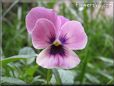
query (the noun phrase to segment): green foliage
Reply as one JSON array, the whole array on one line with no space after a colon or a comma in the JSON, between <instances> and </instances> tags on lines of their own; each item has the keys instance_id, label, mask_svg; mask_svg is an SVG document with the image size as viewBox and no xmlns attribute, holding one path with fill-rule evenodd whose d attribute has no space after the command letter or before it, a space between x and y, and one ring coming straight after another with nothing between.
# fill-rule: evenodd
<instances>
[{"instance_id":1,"label":"green foliage","mask_svg":"<svg viewBox=\"0 0 114 86\"><path fill-rule=\"evenodd\" d=\"M62 81L59 82L62 83L66 85L67 84L73 84L74 82L74 80L76 73L74 73L74 71L65 70L59 69L58 71L60 75L60 77ZM55 77L53 73L51 80L51 83L54 84L59 84L55 82L56 80L56 75ZM57 74L56 72L55 74ZM55 71L54 70L54 72L55 72Z\"/></svg>"},{"instance_id":2,"label":"green foliage","mask_svg":"<svg viewBox=\"0 0 114 86\"><path fill-rule=\"evenodd\" d=\"M49 84L61 83L66 84L114 84L114 78L113 80L114 74L114 67L113 60L114 56L113 51L113 40L114 42L113 35L113 21L112 17L103 16L101 11L100 10L94 19L93 17L93 13L95 9L96 8L90 8L84 7L80 12L80 7L77 7L76 4L71 1L70 0L69 4L65 2L61 2L61 3L56 0L52 0L48 2L44 2L43 0L40 0L36 3L22 3L22 5L14 5L14 7L8 11L7 10L10 5L12 4L8 4L4 3L3 6L3 14L7 11L7 12L3 18L2 23L3 28L2 31L2 35L3 39L2 44L3 49L0 49L3 53L2 58L0 61L1 67L1 71L0 69L1 74L0 76L2 80L1 79L1 84L9 85L10 84L17 85L24 84L35 85L42 84L40 85ZM51 71L53 70L43 68L37 65L35 61L37 54L39 54L40 50L35 50L32 46L31 38L30 37L27 33L25 25L25 17L28 11L35 6L41 6L49 8L54 8L55 6L58 11L59 9L58 14L62 15L70 19L71 20L76 20L82 22L83 25L86 33L87 33L88 37L88 41L87 45L85 49L80 51L75 51L80 58L81 59L81 63L75 68L71 70L65 70ZM16 14L20 14L18 12L19 8L21 8L20 12L21 14L20 16Z\"/></svg>"},{"instance_id":3,"label":"green foliage","mask_svg":"<svg viewBox=\"0 0 114 86\"><path fill-rule=\"evenodd\" d=\"M22 59L25 59L26 57L26 55L22 56L24 55L19 55L11 57L1 60L0 59L0 64L4 65L9 63L15 61Z\"/></svg>"},{"instance_id":4,"label":"green foliage","mask_svg":"<svg viewBox=\"0 0 114 86\"><path fill-rule=\"evenodd\" d=\"M1 77L1 82L5 84L6 85L16 85L14 84L19 85L25 85L27 84L23 81L16 78L6 77Z\"/></svg>"}]
</instances>

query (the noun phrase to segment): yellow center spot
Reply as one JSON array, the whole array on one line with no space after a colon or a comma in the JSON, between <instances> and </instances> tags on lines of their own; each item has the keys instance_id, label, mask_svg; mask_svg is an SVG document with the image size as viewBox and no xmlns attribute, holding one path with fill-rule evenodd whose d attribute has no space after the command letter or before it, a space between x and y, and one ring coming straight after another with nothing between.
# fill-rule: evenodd
<instances>
[{"instance_id":1,"label":"yellow center spot","mask_svg":"<svg viewBox=\"0 0 114 86\"><path fill-rule=\"evenodd\" d=\"M58 46L61 44L57 41L55 41L54 43L53 41L53 45Z\"/></svg>"}]
</instances>

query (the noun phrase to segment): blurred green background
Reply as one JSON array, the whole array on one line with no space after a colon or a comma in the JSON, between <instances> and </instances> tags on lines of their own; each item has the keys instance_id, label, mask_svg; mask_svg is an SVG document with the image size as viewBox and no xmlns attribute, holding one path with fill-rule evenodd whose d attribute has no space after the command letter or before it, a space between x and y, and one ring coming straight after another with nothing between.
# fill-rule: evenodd
<instances>
[{"instance_id":1,"label":"blurred green background","mask_svg":"<svg viewBox=\"0 0 114 86\"><path fill-rule=\"evenodd\" d=\"M53 0L49 1L39 0L38 1L28 2L21 2L17 1L11 2L3 2L2 5L2 47L1 52L2 50L2 57L1 55L2 60L0 61L1 65L1 71L0 69L1 75L1 84L12 84L14 85L19 84L17 85L24 84L33 84L31 85L40 84L52 84L56 83L55 76L54 78L52 70L45 69L37 65L35 61L36 54L37 54L42 50L35 50L32 45L31 40L26 30L25 23L25 17L28 12L32 8L38 6L40 6L53 9L59 14L64 16L72 20L80 21L83 25L86 32L88 36L88 42L86 48L80 51L75 51L80 58L81 59L81 63L75 68L71 70L59 70L61 80L62 79L62 84L114 84L114 66L113 62L114 58L113 49L113 40L114 42L113 35L113 6L108 4L110 3L108 2L102 2L102 4L96 7L92 6L86 7L88 6L81 6L84 4L96 4L92 2L78 2L71 0ZM107 3L106 7L103 5ZM99 3L98 1L97 6Z\"/></svg>"}]
</instances>

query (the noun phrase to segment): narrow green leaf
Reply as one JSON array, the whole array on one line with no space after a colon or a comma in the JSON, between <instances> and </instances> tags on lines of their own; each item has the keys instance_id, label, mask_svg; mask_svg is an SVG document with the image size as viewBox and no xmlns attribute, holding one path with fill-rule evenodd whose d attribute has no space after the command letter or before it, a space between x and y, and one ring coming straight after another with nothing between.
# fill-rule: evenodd
<instances>
[{"instance_id":1,"label":"narrow green leaf","mask_svg":"<svg viewBox=\"0 0 114 86\"><path fill-rule=\"evenodd\" d=\"M50 69L48 69L47 74L47 84L49 85L50 84L50 80L52 76L52 73Z\"/></svg>"},{"instance_id":2,"label":"narrow green leaf","mask_svg":"<svg viewBox=\"0 0 114 86\"><path fill-rule=\"evenodd\" d=\"M89 81L95 84L97 83L98 84L101 82L94 76L90 74L86 73L85 76Z\"/></svg>"},{"instance_id":3,"label":"narrow green leaf","mask_svg":"<svg viewBox=\"0 0 114 86\"><path fill-rule=\"evenodd\" d=\"M109 63L113 65L113 59L104 57L100 57L98 58L104 62Z\"/></svg>"},{"instance_id":4,"label":"narrow green leaf","mask_svg":"<svg viewBox=\"0 0 114 86\"><path fill-rule=\"evenodd\" d=\"M1 77L1 84L6 83L18 85L22 85L20 84L25 85L26 85L26 82L23 81L19 79L10 77Z\"/></svg>"},{"instance_id":5,"label":"narrow green leaf","mask_svg":"<svg viewBox=\"0 0 114 86\"><path fill-rule=\"evenodd\" d=\"M113 78L112 76L103 71L99 70L98 69L98 73L110 80L114 79Z\"/></svg>"},{"instance_id":6,"label":"narrow green leaf","mask_svg":"<svg viewBox=\"0 0 114 86\"><path fill-rule=\"evenodd\" d=\"M17 55L15 56L14 56L0 60L0 64L4 65L9 63L12 62L19 60L26 59L32 56L28 55Z\"/></svg>"},{"instance_id":7,"label":"narrow green leaf","mask_svg":"<svg viewBox=\"0 0 114 86\"><path fill-rule=\"evenodd\" d=\"M40 82L38 83L45 83L46 85L46 81L43 79L41 79L41 76L35 76L33 79L32 84Z\"/></svg>"}]
</instances>

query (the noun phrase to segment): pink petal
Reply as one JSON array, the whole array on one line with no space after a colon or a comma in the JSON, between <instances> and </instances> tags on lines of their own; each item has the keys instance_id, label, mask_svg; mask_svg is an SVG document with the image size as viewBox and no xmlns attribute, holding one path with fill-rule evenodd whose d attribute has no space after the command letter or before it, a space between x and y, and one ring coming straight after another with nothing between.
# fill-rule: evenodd
<instances>
[{"instance_id":1,"label":"pink petal","mask_svg":"<svg viewBox=\"0 0 114 86\"><path fill-rule=\"evenodd\" d=\"M85 32L83 27L80 22L76 21L68 21L70 22L66 22L61 28L61 32L59 37L61 41L66 42L62 44L66 45L65 46L71 49L75 50L79 50L85 48L85 47L87 43L87 36Z\"/></svg>"},{"instance_id":2,"label":"pink petal","mask_svg":"<svg viewBox=\"0 0 114 86\"><path fill-rule=\"evenodd\" d=\"M80 63L80 59L79 58L76 54L76 53L71 50L67 48L64 50L66 50L65 53L66 51L66 56L62 58L63 57L59 56L59 64L60 62L59 66L60 68L67 69L71 69L75 67Z\"/></svg>"},{"instance_id":3,"label":"pink petal","mask_svg":"<svg viewBox=\"0 0 114 86\"><path fill-rule=\"evenodd\" d=\"M69 19L68 19L63 16L58 16L58 23L59 25L58 26L60 27L65 23L69 21Z\"/></svg>"},{"instance_id":4,"label":"pink petal","mask_svg":"<svg viewBox=\"0 0 114 86\"><path fill-rule=\"evenodd\" d=\"M63 24L69 21L69 19L68 19L63 16L58 16L57 19L57 24L56 28L57 36L58 37L60 33L60 29Z\"/></svg>"},{"instance_id":5,"label":"pink petal","mask_svg":"<svg viewBox=\"0 0 114 86\"><path fill-rule=\"evenodd\" d=\"M47 19L40 18L42 19L38 19L33 29L33 31L31 35L32 35L32 41L33 45L36 49L40 49L45 48L51 44L52 41L53 43L55 36L55 32L53 23Z\"/></svg>"},{"instance_id":6,"label":"pink petal","mask_svg":"<svg viewBox=\"0 0 114 86\"><path fill-rule=\"evenodd\" d=\"M27 15L26 18L26 24L27 30L30 34L31 32L32 31L35 24L37 20L41 18L45 18L49 20L55 25L56 25L56 21L57 17L55 13L52 9L48 9L43 7L35 7L34 9L33 7Z\"/></svg>"},{"instance_id":7,"label":"pink petal","mask_svg":"<svg viewBox=\"0 0 114 86\"><path fill-rule=\"evenodd\" d=\"M50 49L48 48L46 49L45 49L42 51L41 52L37 57L36 59L36 63L41 66L45 68L51 69L52 68L57 68L58 61L56 57L49 55L48 50Z\"/></svg>"},{"instance_id":8,"label":"pink petal","mask_svg":"<svg viewBox=\"0 0 114 86\"><path fill-rule=\"evenodd\" d=\"M45 68L51 69L52 68L58 68L67 69L71 69L75 67L80 63L80 59L78 57L73 51L66 48L65 50L66 56L62 56L58 54L56 55L50 55L49 52L50 47L49 47L45 49L37 56L36 63L41 66Z\"/></svg>"}]
</instances>

